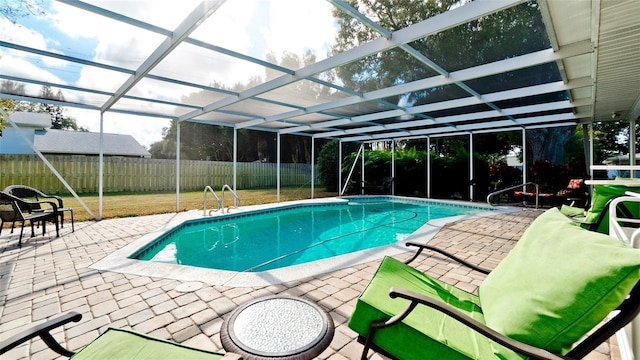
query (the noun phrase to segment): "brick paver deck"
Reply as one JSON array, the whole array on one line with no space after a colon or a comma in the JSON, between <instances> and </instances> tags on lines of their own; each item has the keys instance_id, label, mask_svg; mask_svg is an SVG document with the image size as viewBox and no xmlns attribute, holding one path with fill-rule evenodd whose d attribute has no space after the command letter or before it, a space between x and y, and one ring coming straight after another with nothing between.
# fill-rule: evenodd
<instances>
[{"instance_id":1,"label":"brick paver deck","mask_svg":"<svg viewBox=\"0 0 640 360\"><path fill-rule=\"evenodd\" d=\"M80 349L108 327L130 328L159 337L210 350L222 350L219 334L223 319L236 307L255 298L275 294L301 296L317 303L329 311L336 327L335 336L329 348L320 355L321 359L358 359L363 346L355 341L356 335L346 324L357 298L377 268L378 261L371 262L294 282L257 288L236 288L204 285L200 290L187 293L175 291L181 281L91 270L89 266L113 251L162 226L172 218L171 214L77 223L75 234L67 227L61 230L61 238L54 238L55 231L23 241L22 249L17 247L17 235L3 229L0 240L0 338L4 339L30 326L71 310L83 313L83 319L54 332L54 336L73 350ZM473 263L492 269L508 253L523 231L540 212L533 210L524 210L513 213L460 221L445 226L430 243L451 251ZM469 271L436 255L427 255L411 264L419 269L468 291L475 291L484 276ZM57 356L38 338L13 350L2 359L53 359ZM617 359L615 341L610 341L588 356L590 360ZM372 354L372 359L382 359L378 354ZM409 253L396 258L408 259Z\"/></svg>"}]
</instances>

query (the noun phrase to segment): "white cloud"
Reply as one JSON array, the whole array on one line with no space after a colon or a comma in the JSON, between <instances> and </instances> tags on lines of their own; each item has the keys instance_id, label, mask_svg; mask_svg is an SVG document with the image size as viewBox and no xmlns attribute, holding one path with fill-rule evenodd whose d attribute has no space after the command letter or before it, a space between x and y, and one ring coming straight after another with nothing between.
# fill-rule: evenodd
<instances>
[{"instance_id":1,"label":"white cloud","mask_svg":"<svg viewBox=\"0 0 640 360\"><path fill-rule=\"evenodd\" d=\"M286 51L301 55L307 50L313 50L319 60L324 58L335 35L335 27L330 4L323 0L301 2L293 0L244 0L226 2L191 36L221 47L262 59L269 51L279 55ZM58 30L49 32L44 29L6 28L13 25L0 18L0 34L12 34L6 40L52 51L63 51L67 54L133 70L137 69L165 38L158 34L132 26L58 2L53 2L43 21L50 21L50 27ZM229 87L257 76L264 77L265 69L258 65L183 43L153 69L151 73L207 85L222 83ZM10 68L18 75L28 74L40 80L65 83L56 71L74 71L72 85L106 91L116 91L130 75L89 66L76 65L71 69L55 68L67 62L51 62L39 67L19 58L0 53L0 65L4 71ZM122 1L105 1L89 0L91 4L171 30L175 28L200 0L164 2L150 0ZM106 112L104 119L104 132L130 134L145 146L161 139L162 128L168 126L168 120ZM197 90L183 86L143 79L128 94L179 102L182 98ZM66 114L75 118L80 126L86 127L91 131L99 131L100 112L69 108ZM100 106L106 97L87 95L84 99L93 98L92 105ZM161 108L166 115L173 115L171 107L155 105L143 111ZM73 93L66 100L81 100Z\"/></svg>"},{"instance_id":2,"label":"white cloud","mask_svg":"<svg viewBox=\"0 0 640 360\"><path fill-rule=\"evenodd\" d=\"M42 33L26 27L19 24L15 24L3 17L0 17L0 38L1 40L42 50L58 53L56 50L49 47L47 39ZM68 62L50 57L45 57L31 53L30 57L36 61L40 61L44 65L48 67L64 66ZM7 52L14 54L16 58L21 57L17 54L24 56L24 53L12 50ZM3 65L3 74L12 74L10 68L5 68ZM46 80L51 80L52 76L48 76ZM25 63L21 62L21 67ZM27 68L31 71L31 66Z\"/></svg>"},{"instance_id":3,"label":"white cloud","mask_svg":"<svg viewBox=\"0 0 640 360\"><path fill-rule=\"evenodd\" d=\"M47 69L40 67L25 59L23 53L18 53L17 51L9 50L5 52L0 51L0 67L4 75L8 75L33 79L37 79L41 81L57 83L64 83L64 81L52 73ZM25 83L25 90L28 96L36 96L40 93L41 87L40 85ZM34 56L34 58L39 60L40 56Z\"/></svg>"},{"instance_id":4,"label":"white cloud","mask_svg":"<svg viewBox=\"0 0 640 360\"><path fill-rule=\"evenodd\" d=\"M194 32L193 37L244 54L264 60L266 59L266 54L271 52L279 56L286 52L302 55L305 51L310 50L316 54L318 60L324 59L336 32L334 20L331 13L332 5L324 0L308 0L302 3L298 0L278 0L274 1L260 0L228 1L202 25ZM263 77L265 71L255 74ZM237 73L238 78L248 77Z\"/></svg>"},{"instance_id":5,"label":"white cloud","mask_svg":"<svg viewBox=\"0 0 640 360\"><path fill-rule=\"evenodd\" d=\"M18 24L13 23L4 17L0 17L0 38L4 41L20 44L27 45L38 49L45 50L47 49L45 37L36 31L27 28Z\"/></svg>"},{"instance_id":6,"label":"white cloud","mask_svg":"<svg viewBox=\"0 0 640 360\"><path fill-rule=\"evenodd\" d=\"M57 2L52 5L51 13L49 17L55 27L67 36L76 39L91 39L96 41L97 45L93 52L93 61L105 63L131 69L137 68L160 43L164 40L164 36L96 14L79 9L62 3ZM127 2L136 5L142 1Z\"/></svg>"},{"instance_id":7,"label":"white cloud","mask_svg":"<svg viewBox=\"0 0 640 360\"><path fill-rule=\"evenodd\" d=\"M318 61L325 58L335 35L334 19L331 13L332 5L326 1L309 1L302 4L295 0L286 1L271 1L268 14L269 28L265 30L265 40L269 48L277 54L287 51L302 55L305 50L310 50L316 54Z\"/></svg>"}]
</instances>

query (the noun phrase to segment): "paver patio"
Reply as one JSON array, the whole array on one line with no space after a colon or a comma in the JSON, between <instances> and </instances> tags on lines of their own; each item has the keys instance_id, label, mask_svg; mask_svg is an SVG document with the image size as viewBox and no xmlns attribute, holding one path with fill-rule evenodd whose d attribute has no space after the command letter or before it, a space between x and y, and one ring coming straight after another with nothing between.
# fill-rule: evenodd
<instances>
[{"instance_id":1,"label":"paver patio","mask_svg":"<svg viewBox=\"0 0 640 360\"><path fill-rule=\"evenodd\" d=\"M329 311L336 327L335 336L328 349L320 355L321 359L359 359L362 346L355 341L356 335L346 324L357 298L377 268L376 261L288 283L255 288L239 288L204 285L201 289L190 292L176 291L181 281L93 270L88 267L115 250L170 221L174 214L159 215L78 223L73 234L67 226L61 230L61 238L55 238L55 231L23 241L22 249L17 247L18 235L3 228L0 241L0 338L6 338L32 325L72 310L84 314L81 322L67 325L64 330L58 329L53 335L73 350L81 348L109 327L129 328L163 338L210 350L222 350L219 334L223 319L236 307L258 297L276 294L300 296L315 302ZM431 244L446 248L473 263L492 269L506 255L524 230L542 212L524 209L513 213L463 220L447 225L431 240ZM468 291L475 291L484 276L469 271L439 256L428 254L411 265ZM38 338L11 351L2 359L53 359L58 357ZM615 340L611 340L586 358L592 360L619 358ZM409 258L410 252L396 257L400 259ZM372 354L371 359L382 359L378 354Z\"/></svg>"}]
</instances>

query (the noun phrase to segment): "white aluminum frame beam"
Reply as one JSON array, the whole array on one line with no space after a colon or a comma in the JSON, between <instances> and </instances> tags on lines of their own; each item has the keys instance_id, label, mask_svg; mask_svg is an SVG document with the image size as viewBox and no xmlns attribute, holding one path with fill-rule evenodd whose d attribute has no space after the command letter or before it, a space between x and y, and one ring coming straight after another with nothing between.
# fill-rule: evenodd
<instances>
[{"instance_id":1,"label":"white aluminum frame beam","mask_svg":"<svg viewBox=\"0 0 640 360\"><path fill-rule=\"evenodd\" d=\"M4 109L0 108L0 115L2 115L13 128L17 130L17 132L22 139L46 165L60 181L65 187L87 212L92 217L96 220L101 220L97 217L96 217L90 209L67 182L64 178L57 170L48 160L35 146L32 140L28 139L23 132L21 132L19 127Z\"/></svg>"},{"instance_id":2,"label":"white aluminum frame beam","mask_svg":"<svg viewBox=\"0 0 640 360\"><path fill-rule=\"evenodd\" d=\"M119 88L111 98L104 103L101 110L104 112L108 110L121 98L142 79L161 61L167 56L199 26L203 22L221 6L226 0L204 0L195 7L192 11L178 26L175 31L160 44L153 52L123 84Z\"/></svg>"},{"instance_id":3,"label":"white aluminum frame beam","mask_svg":"<svg viewBox=\"0 0 640 360\"><path fill-rule=\"evenodd\" d=\"M452 108L476 105L481 103L479 99L475 97L466 97L459 99L451 100L416 106L408 108L403 112L398 110L391 110L353 117L349 119L330 120L308 125L298 126L279 130L284 134L294 133L313 129L320 129L343 125L355 122L364 121L370 121L408 114L416 114L441 110ZM591 86L593 82L590 77L579 78L566 84L561 81L492 93L483 95L484 99L493 102L518 98L529 96L532 94L543 94L555 92L565 91L577 88ZM578 106L590 104L588 99L575 101L573 106ZM421 126L417 121L422 121L425 126L436 122L425 118L424 120L416 120L415 126Z\"/></svg>"},{"instance_id":4,"label":"white aluminum frame beam","mask_svg":"<svg viewBox=\"0 0 640 360\"><path fill-rule=\"evenodd\" d=\"M310 65L296 71L294 75L287 74L244 91L236 96L230 96L206 105L203 110L196 110L179 117L179 121L186 120L217 109L234 104L261 94L331 69L360 59L410 42L427 36L435 34L468 22L503 10L525 2L525 0L496 0L492 1L480 1L472 2L394 32L390 40L383 37L374 40Z\"/></svg>"},{"instance_id":5,"label":"white aluminum frame beam","mask_svg":"<svg viewBox=\"0 0 640 360\"><path fill-rule=\"evenodd\" d=\"M353 96L310 107L306 110L305 114L328 110L336 108L408 93L480 78L539 65L549 62L592 52L592 47L590 41L581 41L564 47L555 53L552 48L508 59L460 70L450 73L450 77L436 76L366 93L361 96ZM403 112L395 110L357 116L352 117L350 122L357 122L368 121L407 114L414 114L437 110L433 103L410 108ZM533 90L542 90L542 86L549 86L547 92L567 90L576 87L593 86L593 81L580 79L579 84L570 85L558 82L522 88ZM483 103L477 96L437 103L446 106L439 109ZM483 99L488 102L494 102L504 98L522 97L540 93L524 93L519 96L515 95L518 89L495 93L498 96L483 95ZM283 120L288 117L291 113L269 116L270 121ZM258 124L256 119L250 123L238 123L239 127ZM290 132L307 130L312 127L300 126ZM315 124L316 128L321 128L322 124Z\"/></svg>"},{"instance_id":6,"label":"white aluminum frame beam","mask_svg":"<svg viewBox=\"0 0 640 360\"><path fill-rule=\"evenodd\" d=\"M384 28L361 13L347 3L341 0L328 0L333 4L356 18L367 26L386 38L390 40L392 36L391 32ZM408 44L404 44L399 47L408 54L431 69L446 78L450 76L449 72L444 69L415 49ZM481 102L485 103L490 107L499 112L501 112L500 108L493 104L484 100L481 94L474 90L463 82L456 82L455 84L462 89L477 98ZM509 114L503 114L503 116L510 118ZM556 46L553 50L557 50Z\"/></svg>"},{"instance_id":7,"label":"white aluminum frame beam","mask_svg":"<svg viewBox=\"0 0 640 360\"><path fill-rule=\"evenodd\" d=\"M466 121L477 119L487 119L504 116L496 111L487 111L437 118L430 120L423 120L407 121L394 124L370 126L354 129L332 131L317 135L318 138L334 137L355 134L363 134L369 132L400 129L438 124L445 124L450 125L457 122ZM504 109L504 112L515 115L555 110L570 109L578 105L573 104L568 101L559 101L557 102L509 108ZM522 124L521 118L512 120L496 120L477 122L479 123L456 126L458 130L467 130L480 129L490 127L496 127L511 126L517 124ZM545 116L534 118L541 121L548 121ZM567 116L574 116L574 113L567 113Z\"/></svg>"},{"instance_id":8,"label":"white aluminum frame beam","mask_svg":"<svg viewBox=\"0 0 640 360\"><path fill-rule=\"evenodd\" d=\"M385 133L369 135L362 135L351 137L345 137L340 139L345 142L356 141L372 141L378 139L430 136L435 136L439 134L445 136L452 132L458 131L467 135L469 131L489 129L499 132L501 128L511 128L514 124L509 120L504 122L492 122L481 124L473 124L454 126L451 125L435 128L422 129L391 133ZM569 123L575 125L580 117L572 113L552 115L538 116L527 118L516 119L517 125L528 128L541 127L552 127L556 125L552 122L561 122L565 124ZM481 128L475 125L483 125Z\"/></svg>"},{"instance_id":9,"label":"white aluminum frame beam","mask_svg":"<svg viewBox=\"0 0 640 360\"><path fill-rule=\"evenodd\" d=\"M445 78L441 76L436 76L411 82L366 93L361 97L350 97L327 103L314 106L307 108L309 113L328 110L342 106L353 105L362 102L385 98L403 94L446 85L450 85L457 81L466 81L530 67L562 59L592 52L591 44L588 40L563 47L558 52L548 49L508 59L481 65L457 71L451 73L449 78ZM275 120L277 117L270 117Z\"/></svg>"},{"instance_id":10,"label":"white aluminum frame beam","mask_svg":"<svg viewBox=\"0 0 640 360\"><path fill-rule=\"evenodd\" d=\"M98 218L102 220L103 214L104 185L104 112L99 112L100 120L99 131L100 129L99 138L99 157L98 196L99 203Z\"/></svg>"},{"instance_id":11,"label":"white aluminum frame beam","mask_svg":"<svg viewBox=\"0 0 640 360\"><path fill-rule=\"evenodd\" d=\"M474 150L474 135L473 133L469 133L469 199L472 203L474 200L474 183L473 185L474 179L474 158L473 154Z\"/></svg>"}]
</instances>

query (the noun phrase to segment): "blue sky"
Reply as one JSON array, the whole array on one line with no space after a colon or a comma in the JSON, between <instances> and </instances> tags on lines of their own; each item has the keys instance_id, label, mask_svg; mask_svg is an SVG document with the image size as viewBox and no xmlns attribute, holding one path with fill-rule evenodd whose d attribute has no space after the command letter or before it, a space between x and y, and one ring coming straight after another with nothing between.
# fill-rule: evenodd
<instances>
[{"instance_id":1,"label":"blue sky","mask_svg":"<svg viewBox=\"0 0 640 360\"><path fill-rule=\"evenodd\" d=\"M48 17L34 16L28 16L17 19L17 24L41 34L46 34L48 50L55 50L69 56L90 60L94 58L95 54L95 49L98 43L98 39L92 38L82 37L74 39L66 33L61 31ZM61 70L57 72L58 76L68 84L72 84L78 81L79 75L72 67L61 64L55 67ZM46 2L43 10L47 13L52 13L51 2ZM63 48L60 44L72 44L74 48Z\"/></svg>"},{"instance_id":2,"label":"blue sky","mask_svg":"<svg viewBox=\"0 0 640 360\"><path fill-rule=\"evenodd\" d=\"M315 51L319 61L326 56L335 35L336 27L331 14L331 5L323 0L308 0L302 8L297 0L244 0L226 2L191 36L204 41L261 59L270 51L278 55L286 51L301 54L307 50ZM83 11L63 3L46 1L44 7L45 16L32 16L21 18L15 25L0 17L0 39L40 49L97 62L101 62L135 70L163 40L162 36ZM31 77L41 80L101 90L114 91L126 80L127 75L108 72L94 67L72 64L62 60L47 59L34 55L0 49L0 65L7 74ZM207 85L218 82L229 86L247 81L252 77L264 75L264 67L214 54L205 58L190 56L189 51L175 51L153 70L164 75L182 77L186 80L199 81ZM172 30L199 1L185 0L168 2L148 0L118 1L92 0L88 2L115 12L125 10L128 16ZM161 139L162 128L168 126L168 120L111 113L106 112L104 132L130 134L145 146ZM140 83L134 90L134 95L179 101L184 91L170 85L159 87L144 86ZM66 113L76 119L79 125L94 131L100 131L100 112L67 108ZM66 101L80 101L88 95L65 91ZM40 86L34 87L28 92L37 93ZM180 45L180 50L194 47ZM95 99L96 105L104 100Z\"/></svg>"}]
</instances>

